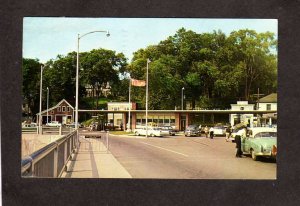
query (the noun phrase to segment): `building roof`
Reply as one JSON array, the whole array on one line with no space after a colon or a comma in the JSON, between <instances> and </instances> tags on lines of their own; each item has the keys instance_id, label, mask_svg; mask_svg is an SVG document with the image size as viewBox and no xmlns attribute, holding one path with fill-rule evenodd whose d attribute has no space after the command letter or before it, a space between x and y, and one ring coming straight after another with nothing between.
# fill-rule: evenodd
<instances>
[{"instance_id":1,"label":"building roof","mask_svg":"<svg viewBox=\"0 0 300 206\"><path fill-rule=\"evenodd\" d=\"M259 98L259 103L277 103L277 93L272 93L268 95L260 99Z\"/></svg>"},{"instance_id":2,"label":"building roof","mask_svg":"<svg viewBox=\"0 0 300 206\"><path fill-rule=\"evenodd\" d=\"M75 108L70 104L64 99L62 100L58 103L56 103L58 104L50 108L48 108L48 112L49 110L50 111L56 108L64 102L68 104L67 105L73 109ZM46 112L47 112L47 110L45 110L41 111L42 114ZM38 113L35 115L39 115L41 113Z\"/></svg>"}]
</instances>

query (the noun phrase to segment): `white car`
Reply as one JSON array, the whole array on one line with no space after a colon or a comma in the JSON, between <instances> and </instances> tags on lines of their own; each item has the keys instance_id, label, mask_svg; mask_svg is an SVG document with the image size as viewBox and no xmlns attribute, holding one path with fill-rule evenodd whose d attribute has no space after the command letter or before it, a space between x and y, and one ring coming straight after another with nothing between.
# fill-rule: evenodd
<instances>
[{"instance_id":1,"label":"white car","mask_svg":"<svg viewBox=\"0 0 300 206\"><path fill-rule=\"evenodd\" d=\"M217 135L221 136L225 136L225 127L223 126L214 126L213 129L214 135L217 136Z\"/></svg>"},{"instance_id":2,"label":"white car","mask_svg":"<svg viewBox=\"0 0 300 206\"><path fill-rule=\"evenodd\" d=\"M47 122L46 126L57 127L61 127L61 123L60 123L57 121L52 121L48 123Z\"/></svg>"},{"instance_id":3,"label":"white car","mask_svg":"<svg viewBox=\"0 0 300 206\"><path fill-rule=\"evenodd\" d=\"M141 127L143 128L135 129L134 131L135 135L140 136L140 135L144 135L145 137L146 133L150 136L154 137L157 136L165 136L169 135L169 131L165 131L160 129L161 128L155 127L148 127L148 132L147 132L146 131L146 127Z\"/></svg>"}]
</instances>

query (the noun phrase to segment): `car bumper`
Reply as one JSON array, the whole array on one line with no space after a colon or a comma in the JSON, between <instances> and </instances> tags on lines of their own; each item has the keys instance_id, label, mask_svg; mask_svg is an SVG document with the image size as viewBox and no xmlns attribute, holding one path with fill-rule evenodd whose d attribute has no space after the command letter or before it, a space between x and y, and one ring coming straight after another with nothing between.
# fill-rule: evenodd
<instances>
[{"instance_id":1,"label":"car bumper","mask_svg":"<svg viewBox=\"0 0 300 206\"><path fill-rule=\"evenodd\" d=\"M271 151L267 152L259 152L254 154L257 156L267 157L276 158L277 154L277 152L275 153Z\"/></svg>"}]
</instances>

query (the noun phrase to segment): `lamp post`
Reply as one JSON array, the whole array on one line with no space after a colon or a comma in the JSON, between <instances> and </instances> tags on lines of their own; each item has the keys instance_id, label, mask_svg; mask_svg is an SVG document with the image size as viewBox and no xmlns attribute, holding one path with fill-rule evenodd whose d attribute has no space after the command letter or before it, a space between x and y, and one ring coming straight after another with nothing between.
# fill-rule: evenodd
<instances>
[{"instance_id":1,"label":"lamp post","mask_svg":"<svg viewBox=\"0 0 300 206\"><path fill-rule=\"evenodd\" d=\"M49 89L47 86L47 124L48 122L48 115L49 101Z\"/></svg>"},{"instance_id":2,"label":"lamp post","mask_svg":"<svg viewBox=\"0 0 300 206\"><path fill-rule=\"evenodd\" d=\"M40 82L40 96L39 111L39 119L38 124L39 134L42 134L42 117L41 113L42 109L42 78L44 66L42 63L41 67Z\"/></svg>"},{"instance_id":3,"label":"lamp post","mask_svg":"<svg viewBox=\"0 0 300 206\"><path fill-rule=\"evenodd\" d=\"M183 95L184 87L182 87L182 99L181 106L181 110L183 110L183 98L184 96Z\"/></svg>"},{"instance_id":4,"label":"lamp post","mask_svg":"<svg viewBox=\"0 0 300 206\"><path fill-rule=\"evenodd\" d=\"M148 81L148 77L149 63L151 62L148 58L147 60L147 65L146 80L146 138L148 138L148 84L149 86Z\"/></svg>"},{"instance_id":5,"label":"lamp post","mask_svg":"<svg viewBox=\"0 0 300 206\"><path fill-rule=\"evenodd\" d=\"M101 32L105 32L107 37L111 36L110 35L109 31L91 31L93 32L89 32L82 35L78 34L77 41L77 57L76 74L76 98L75 109L76 113L75 120L75 129L78 129L78 102L79 80L79 45L80 39L89 34Z\"/></svg>"}]
</instances>

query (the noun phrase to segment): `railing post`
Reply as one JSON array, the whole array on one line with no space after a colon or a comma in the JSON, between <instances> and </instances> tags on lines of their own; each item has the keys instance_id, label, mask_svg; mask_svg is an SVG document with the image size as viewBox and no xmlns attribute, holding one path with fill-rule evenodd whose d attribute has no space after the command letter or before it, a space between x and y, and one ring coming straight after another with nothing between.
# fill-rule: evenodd
<instances>
[{"instance_id":1,"label":"railing post","mask_svg":"<svg viewBox=\"0 0 300 206\"><path fill-rule=\"evenodd\" d=\"M59 129L59 135L62 135L62 126L60 126Z\"/></svg>"},{"instance_id":2,"label":"railing post","mask_svg":"<svg viewBox=\"0 0 300 206\"><path fill-rule=\"evenodd\" d=\"M67 138L64 143L64 165L66 163L67 157Z\"/></svg>"},{"instance_id":3,"label":"railing post","mask_svg":"<svg viewBox=\"0 0 300 206\"><path fill-rule=\"evenodd\" d=\"M106 142L107 154L109 150L109 131L107 131L106 138Z\"/></svg>"},{"instance_id":4,"label":"railing post","mask_svg":"<svg viewBox=\"0 0 300 206\"><path fill-rule=\"evenodd\" d=\"M53 171L54 169L53 173L53 176L56 177L58 176L57 172L58 164L58 144L57 144L55 149L54 150L54 159L53 157L54 161Z\"/></svg>"}]
</instances>

